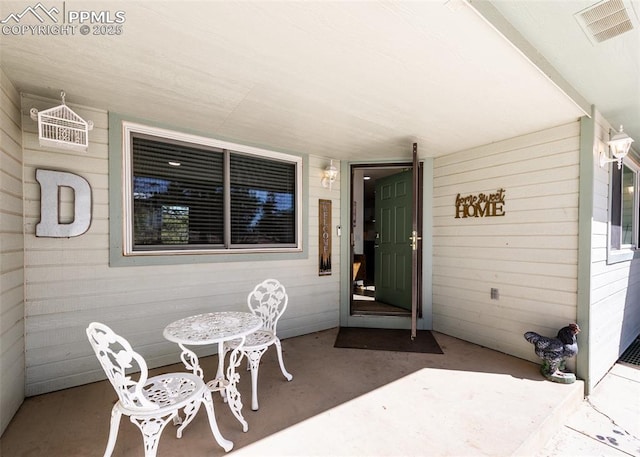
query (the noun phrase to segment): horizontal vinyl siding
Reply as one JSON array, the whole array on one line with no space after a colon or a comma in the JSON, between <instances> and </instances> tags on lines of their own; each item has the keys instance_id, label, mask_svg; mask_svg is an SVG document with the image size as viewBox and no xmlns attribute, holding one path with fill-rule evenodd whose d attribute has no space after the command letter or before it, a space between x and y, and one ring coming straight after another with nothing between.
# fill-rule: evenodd
<instances>
[{"instance_id":1,"label":"horizontal vinyl siding","mask_svg":"<svg viewBox=\"0 0 640 457\"><path fill-rule=\"evenodd\" d=\"M500 351L538 362L531 345L524 340L523 333L530 330L554 336L558 329L576 320L577 272L579 123L575 122L539 132L437 158L434 162L433 237L433 329L438 331ZM455 201L458 194L462 196L493 193L501 188L505 189L504 217L455 218ZM499 299L490 299L490 288L499 289Z\"/></svg>"},{"instance_id":2,"label":"horizontal vinyl siding","mask_svg":"<svg viewBox=\"0 0 640 457\"><path fill-rule=\"evenodd\" d=\"M24 256L22 162L22 141L20 103L20 96L4 73L0 69L0 237L0 436L25 398L25 389L24 288Z\"/></svg>"},{"instance_id":3,"label":"horizontal vinyl siding","mask_svg":"<svg viewBox=\"0 0 640 457\"><path fill-rule=\"evenodd\" d=\"M290 260L114 267L109 267L108 112L69 105L81 118L94 121L94 129L89 133L90 145L87 154L46 149L38 146L35 122L25 126L25 169L27 320L27 395L35 395L105 378L86 339L85 328L92 321L102 321L127 338L146 359L151 368L178 362L178 347L162 338L163 328L172 321L188 315L217 310L247 310L246 297L255 284L271 276L283 282L289 295L289 308L279 323L279 336L287 338L337 326L339 303L339 238L333 232L333 275L318 277L318 199L332 199L333 227L339 224L339 191L335 185L332 192L321 186L320 180L326 160L311 156L306 173L309 179L308 200L302 203L309 205L308 237L305 241L309 258ZM63 170L83 176L90 184L93 194L92 223L87 233L75 238L36 238L34 234L40 211L39 186L35 180L35 168ZM31 106L49 107L56 103L27 96L23 100L23 113ZM211 354L215 348L199 348L198 354Z\"/></svg>"},{"instance_id":4,"label":"horizontal vinyl siding","mask_svg":"<svg viewBox=\"0 0 640 457\"><path fill-rule=\"evenodd\" d=\"M617 164L600 167L598 161L599 151L606 151L611 125L596 111L595 122L594 173L591 268L590 339L589 345L590 365L590 388L598 383L625 350L640 333L640 259L632 260L616 263L608 264L607 259L608 239L610 169Z\"/></svg>"}]
</instances>

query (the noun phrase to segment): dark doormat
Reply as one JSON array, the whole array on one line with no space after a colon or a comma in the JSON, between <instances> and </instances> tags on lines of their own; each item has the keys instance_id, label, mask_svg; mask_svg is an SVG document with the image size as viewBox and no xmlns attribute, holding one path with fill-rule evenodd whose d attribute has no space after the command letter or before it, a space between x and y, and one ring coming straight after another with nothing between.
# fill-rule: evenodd
<instances>
[{"instance_id":1,"label":"dark doormat","mask_svg":"<svg viewBox=\"0 0 640 457\"><path fill-rule=\"evenodd\" d=\"M626 350L619 359L619 363L620 362L633 365L640 366L640 338L637 338Z\"/></svg>"},{"instance_id":2,"label":"dark doormat","mask_svg":"<svg viewBox=\"0 0 640 457\"><path fill-rule=\"evenodd\" d=\"M384 329L349 327L340 327L334 346L338 348L350 348L389 351L444 354L430 331L426 330L418 330L416 338L412 341L410 330L406 329Z\"/></svg>"}]
</instances>

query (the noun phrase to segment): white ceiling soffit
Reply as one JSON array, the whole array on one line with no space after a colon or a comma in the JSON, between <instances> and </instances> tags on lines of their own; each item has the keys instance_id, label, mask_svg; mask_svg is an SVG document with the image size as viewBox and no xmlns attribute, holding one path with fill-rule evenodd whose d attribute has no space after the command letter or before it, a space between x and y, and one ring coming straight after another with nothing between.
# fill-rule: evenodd
<instances>
[{"instance_id":1,"label":"white ceiling soffit","mask_svg":"<svg viewBox=\"0 0 640 457\"><path fill-rule=\"evenodd\" d=\"M532 46L539 54L543 56L582 97L595 107L615 129L624 124L624 131L637 141L640 136L640 28L637 23L640 10L640 0L607 1L589 0L554 1L530 1L492 0L491 3L501 14ZM590 11L606 23L619 22L608 17L611 10L616 18L627 16L635 27L594 45L580 26L576 16ZM624 11L620 11L620 4L624 5Z\"/></svg>"},{"instance_id":2,"label":"white ceiling soffit","mask_svg":"<svg viewBox=\"0 0 640 457\"><path fill-rule=\"evenodd\" d=\"M127 15L121 36L1 36L0 53L2 69L19 91L56 99L62 89L67 93L67 102L106 110L231 141L278 150L312 154L339 159L364 160L410 158L412 141L418 142L421 157L441 155L533 132L578 119L585 112L570 94L552 81L465 2L426 1L214 2L120 2L79 0L65 3L67 8L101 11L123 10ZM34 2L1 1L0 20L21 12Z\"/></svg>"}]
</instances>

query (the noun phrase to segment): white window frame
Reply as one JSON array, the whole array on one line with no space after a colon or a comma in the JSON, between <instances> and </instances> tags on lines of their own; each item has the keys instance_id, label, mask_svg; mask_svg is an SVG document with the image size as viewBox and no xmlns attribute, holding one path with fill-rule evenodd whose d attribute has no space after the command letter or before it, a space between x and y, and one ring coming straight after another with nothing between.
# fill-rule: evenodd
<instances>
[{"instance_id":1,"label":"white window frame","mask_svg":"<svg viewBox=\"0 0 640 457\"><path fill-rule=\"evenodd\" d=\"M123 223L123 253L124 257L147 256L166 256L204 254L246 254L299 252L303 251L302 240L303 214L302 207L302 157L239 144L187 133L156 127L128 121L122 121L122 155L123 191L122 195ZM277 247L244 247L240 249L231 247L203 249L175 249L133 250L133 180L131 138L134 134L150 135L158 138L193 144L196 147L210 147L252 155L261 158L278 160L295 164L296 181L295 198L295 246Z\"/></svg>"},{"instance_id":2,"label":"white window frame","mask_svg":"<svg viewBox=\"0 0 640 457\"><path fill-rule=\"evenodd\" d=\"M623 238L620 243L620 250L634 250L638 248L638 192L639 190L638 186L640 169L636 164L631 161L627 161L623 163L623 171L625 165L633 174L633 189L630 191L624 187L624 181L621 191L621 202L624 198L624 192L631 193L633 196L632 208L634 208L632 217L631 218L631 243L624 243L624 228L621 224L621 235ZM621 217L624 221L624 205L621 204L621 210L622 212Z\"/></svg>"},{"instance_id":3,"label":"white window frame","mask_svg":"<svg viewBox=\"0 0 640 457\"><path fill-rule=\"evenodd\" d=\"M612 225L614 199L619 197L621 210L620 218L623 219L623 206L622 201L624 192L629 192L624 187L621 180L621 190L613 189L613 173L618 172L616 163L611 164L609 184L610 188L609 212L610 214L608 224L608 264L631 260L640 256L639 241L640 243L640 164L628 156L623 159L622 168L623 171L625 166L634 173L633 186L633 200L632 233L632 238L631 243L623 244L623 239L617 240L612 239L615 235ZM622 225L622 221L620 221L620 230L618 236L622 237L624 233Z\"/></svg>"}]
</instances>

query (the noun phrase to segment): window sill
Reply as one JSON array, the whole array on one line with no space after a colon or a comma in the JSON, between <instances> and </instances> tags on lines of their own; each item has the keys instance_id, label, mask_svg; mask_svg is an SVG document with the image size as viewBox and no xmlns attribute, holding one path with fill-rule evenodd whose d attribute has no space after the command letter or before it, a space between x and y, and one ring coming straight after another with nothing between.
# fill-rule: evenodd
<instances>
[{"instance_id":1,"label":"window sill","mask_svg":"<svg viewBox=\"0 0 640 457\"><path fill-rule=\"evenodd\" d=\"M110 267L166 265L233 262L250 262L274 260L290 260L303 259L307 258L307 254L304 249L298 249L289 251L285 251L241 252L229 253L229 252L214 254L206 253L182 253L178 255L175 253L146 253L142 255L135 254L125 256L115 248L110 251Z\"/></svg>"},{"instance_id":2,"label":"window sill","mask_svg":"<svg viewBox=\"0 0 640 457\"><path fill-rule=\"evenodd\" d=\"M635 259L640 258L640 249L631 249L609 250L607 258L607 263L608 265L622 262L631 261Z\"/></svg>"}]
</instances>

